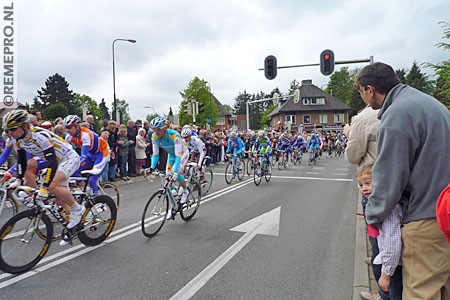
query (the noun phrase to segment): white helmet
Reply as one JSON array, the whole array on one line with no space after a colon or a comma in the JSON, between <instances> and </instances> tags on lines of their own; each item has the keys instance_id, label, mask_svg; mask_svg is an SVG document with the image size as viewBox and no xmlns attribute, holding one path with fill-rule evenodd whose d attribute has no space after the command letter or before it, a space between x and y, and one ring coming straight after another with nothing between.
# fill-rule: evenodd
<instances>
[{"instance_id":1,"label":"white helmet","mask_svg":"<svg viewBox=\"0 0 450 300\"><path fill-rule=\"evenodd\" d=\"M70 115L65 118L64 118L63 122L63 126L73 125L71 124L75 123L81 123L81 119L76 115Z\"/></svg>"},{"instance_id":2,"label":"white helmet","mask_svg":"<svg viewBox=\"0 0 450 300\"><path fill-rule=\"evenodd\" d=\"M264 137L265 133L263 130L259 130L261 131L258 131L258 136L260 137Z\"/></svg>"},{"instance_id":3,"label":"white helmet","mask_svg":"<svg viewBox=\"0 0 450 300\"><path fill-rule=\"evenodd\" d=\"M192 129L191 131L190 127L188 127L184 128L181 132L181 136L184 138L192 135Z\"/></svg>"}]
</instances>

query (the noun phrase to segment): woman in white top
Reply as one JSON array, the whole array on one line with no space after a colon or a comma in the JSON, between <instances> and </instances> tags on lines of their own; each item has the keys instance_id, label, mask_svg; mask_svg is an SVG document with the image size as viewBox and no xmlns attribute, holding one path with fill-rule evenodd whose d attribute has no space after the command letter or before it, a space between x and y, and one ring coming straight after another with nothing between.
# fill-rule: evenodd
<instances>
[{"instance_id":1,"label":"woman in white top","mask_svg":"<svg viewBox=\"0 0 450 300\"><path fill-rule=\"evenodd\" d=\"M136 137L135 156L136 154L136 173L139 175L143 173L143 168L145 165L147 156L146 155L145 151L146 147L150 144L146 143L145 137L145 133L146 135L145 129L141 128L138 130L138 134Z\"/></svg>"}]
</instances>

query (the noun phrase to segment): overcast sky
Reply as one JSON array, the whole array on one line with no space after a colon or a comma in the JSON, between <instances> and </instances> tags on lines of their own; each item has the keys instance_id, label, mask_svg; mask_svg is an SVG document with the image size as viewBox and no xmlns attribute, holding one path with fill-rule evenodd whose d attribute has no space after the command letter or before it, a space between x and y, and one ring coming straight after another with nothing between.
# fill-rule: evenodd
<instances>
[{"instance_id":1,"label":"overcast sky","mask_svg":"<svg viewBox=\"0 0 450 300\"><path fill-rule=\"evenodd\" d=\"M411 67L413 61L437 63L448 59L448 52L436 48L435 44L442 41L443 31L440 21L449 22L450 0L383 0L371 1L357 0L293 1L243 0L220 1L164 0L137 1L75 0L14 0L18 67L18 97L21 102L31 102L48 77L56 73L65 77L74 92L90 96L99 102L103 97L110 108L113 96L112 63L112 43L115 38L136 39L137 43L115 42L116 96L128 101L132 118L142 118L153 111L144 106L154 107L159 114L167 113L170 105L177 114L181 100L180 93L195 76L210 82L214 95L224 104L233 105L236 96L245 90L250 93L269 92L276 87L286 93L292 80L312 79L314 84L321 87L327 83L329 78L321 75L318 67L282 69L275 80L269 81L258 68L262 68L265 56L272 54L278 58L278 66L301 64L318 63L320 51L332 48L337 60L365 59L373 54L375 60L391 64L395 69ZM351 69L361 65L348 65ZM431 75L432 70L422 69ZM2 0L2 4L12 3Z\"/></svg>"}]
</instances>

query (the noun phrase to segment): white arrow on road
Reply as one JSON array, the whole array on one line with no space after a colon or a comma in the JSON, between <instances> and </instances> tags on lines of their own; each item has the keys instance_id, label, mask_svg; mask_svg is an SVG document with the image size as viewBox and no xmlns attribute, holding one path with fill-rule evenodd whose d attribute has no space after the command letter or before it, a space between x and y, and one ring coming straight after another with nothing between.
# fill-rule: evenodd
<instances>
[{"instance_id":1,"label":"white arrow on road","mask_svg":"<svg viewBox=\"0 0 450 300\"><path fill-rule=\"evenodd\" d=\"M243 236L201 272L185 286L169 299L171 300L186 300L191 298L199 290L229 261L248 243L258 234L277 236L279 235L279 223L281 206L242 224L231 229L233 231L243 232L247 233Z\"/></svg>"}]
</instances>

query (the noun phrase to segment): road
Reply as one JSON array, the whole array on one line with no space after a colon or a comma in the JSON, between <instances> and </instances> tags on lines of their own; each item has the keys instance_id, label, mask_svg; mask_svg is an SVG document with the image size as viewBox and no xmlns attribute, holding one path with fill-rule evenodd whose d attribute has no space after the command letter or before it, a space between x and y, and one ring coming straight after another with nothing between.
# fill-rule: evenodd
<instances>
[{"instance_id":1,"label":"road","mask_svg":"<svg viewBox=\"0 0 450 300\"><path fill-rule=\"evenodd\" d=\"M93 248L76 243L72 246L61 247L56 243L52 244L46 258L31 271L20 275L0 274L0 299L188 299L190 294L192 299L352 299L353 279L357 188L353 178L355 171L343 158L323 159L315 166L308 167L305 163L280 171L274 170L270 183L263 181L259 187L255 186L251 177L246 176L242 182L233 181L231 185L226 184L223 176L225 165L214 165L214 182L210 196L205 197L196 216L187 224L179 218L166 223L160 233L152 239L145 238L141 232L139 224L143 207L152 192L158 188L158 183L145 181L121 185L121 205L116 226L111 236L102 244Z\"/></svg>"}]
</instances>

